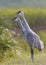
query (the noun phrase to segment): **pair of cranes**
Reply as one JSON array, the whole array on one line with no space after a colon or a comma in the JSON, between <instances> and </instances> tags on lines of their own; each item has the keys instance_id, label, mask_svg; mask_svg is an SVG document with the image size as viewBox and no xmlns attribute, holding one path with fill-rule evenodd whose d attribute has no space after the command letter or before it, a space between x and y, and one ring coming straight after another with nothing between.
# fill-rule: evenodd
<instances>
[{"instance_id":1,"label":"pair of cranes","mask_svg":"<svg viewBox=\"0 0 46 65\"><path fill-rule=\"evenodd\" d=\"M24 37L25 41L26 40L30 47L31 54L32 62L33 60L34 52L34 48L36 48L40 51L44 48L44 44L41 40L39 36L30 28L25 18L24 13L23 11L18 11L17 13L21 18L21 19L18 17L13 18L14 21L18 22L18 23L20 26L20 28Z\"/></svg>"}]
</instances>

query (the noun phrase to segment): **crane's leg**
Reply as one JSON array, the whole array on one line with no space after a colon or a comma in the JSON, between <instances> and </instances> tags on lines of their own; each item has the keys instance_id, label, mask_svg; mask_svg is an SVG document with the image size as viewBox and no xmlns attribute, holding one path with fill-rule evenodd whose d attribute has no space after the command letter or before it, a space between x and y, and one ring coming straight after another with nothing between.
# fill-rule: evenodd
<instances>
[{"instance_id":1,"label":"crane's leg","mask_svg":"<svg viewBox=\"0 0 46 65\"><path fill-rule=\"evenodd\" d=\"M34 51L32 47L31 48L31 56L33 62L34 55Z\"/></svg>"}]
</instances>

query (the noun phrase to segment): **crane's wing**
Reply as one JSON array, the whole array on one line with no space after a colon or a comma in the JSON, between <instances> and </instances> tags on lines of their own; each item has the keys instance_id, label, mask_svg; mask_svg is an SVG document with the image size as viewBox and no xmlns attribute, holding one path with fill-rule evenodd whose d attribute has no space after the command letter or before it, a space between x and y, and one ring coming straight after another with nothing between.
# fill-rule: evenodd
<instances>
[{"instance_id":1,"label":"crane's wing","mask_svg":"<svg viewBox=\"0 0 46 65\"><path fill-rule=\"evenodd\" d=\"M28 43L33 43L34 41L34 37L32 33L30 32L28 33L27 34L27 39Z\"/></svg>"}]
</instances>

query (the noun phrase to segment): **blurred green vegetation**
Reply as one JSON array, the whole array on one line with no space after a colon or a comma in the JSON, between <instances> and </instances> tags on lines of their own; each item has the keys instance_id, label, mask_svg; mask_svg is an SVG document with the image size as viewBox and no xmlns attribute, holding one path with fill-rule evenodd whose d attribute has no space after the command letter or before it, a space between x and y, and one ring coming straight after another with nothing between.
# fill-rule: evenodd
<instances>
[{"instance_id":1,"label":"blurred green vegetation","mask_svg":"<svg viewBox=\"0 0 46 65\"><path fill-rule=\"evenodd\" d=\"M4 9L0 10L0 20L5 22L5 25L7 21L7 23L12 21L10 19L16 16L16 12L20 10L25 12L25 16L30 26L39 25L46 25L46 9L41 9L37 8L39 9L27 8L28 9L24 8L18 8L14 9L15 8L11 9ZM2 24L1 21L0 23Z\"/></svg>"},{"instance_id":2,"label":"blurred green vegetation","mask_svg":"<svg viewBox=\"0 0 46 65\"><path fill-rule=\"evenodd\" d=\"M13 9L0 9L0 63L4 62L5 61L7 63L7 59L9 63L9 61L11 57L13 59L17 60L18 57L18 61L16 61L19 64L19 63L25 63L25 65L26 65L26 62L25 61L28 58L28 56L30 56L30 49L29 46L27 43L23 38L21 34L20 36L14 36L12 35L12 32L14 32L14 30L11 30L14 27L14 28L17 28L19 30L20 30L18 26L18 23L12 21L12 18L14 18L15 16L17 16L16 12L18 11L21 10L25 12L25 16L31 28L35 29L34 26L36 26L37 29L39 29L39 28L37 28L37 27L39 25L39 26L43 26L43 27L46 26L46 9L33 9L34 8L26 9L26 8L17 8L15 9L13 8ZM38 30L38 31L35 30L37 34L41 37L42 40L43 40L45 47L46 47L46 29ZM41 58L42 58L42 56L45 58L44 56L45 56L46 53L45 50L46 48L43 51ZM36 55L41 54L40 52L37 52L38 50L35 50L35 53ZM43 56L43 53L45 53L44 56ZM10 65L14 65L14 64L10 64ZM18 33L21 33L21 32L18 32ZM37 56L36 56L36 59L37 59ZM35 65L38 65L38 64L35 64ZM43 59L41 61L43 61ZM40 62L40 60L38 60ZM8 65L8 64L6 64L6 65ZM21 61L21 62L18 62ZM39 56L40 57L40 55ZM35 62L37 62L35 61ZM4 64L5 65L5 63ZM22 65L24 65L22 64ZM31 65L29 64L29 65ZM29 58L30 59L30 58ZM6 60L5 60L6 59ZM25 59L25 60L24 60ZM11 60L12 61L12 60ZM29 60L28 60L29 61ZM46 61L46 60L45 60ZM14 62L15 62L15 61ZM3 65L3 64L2 64ZM21 65L21 64L20 64ZM27 64L28 65L28 64Z\"/></svg>"}]
</instances>

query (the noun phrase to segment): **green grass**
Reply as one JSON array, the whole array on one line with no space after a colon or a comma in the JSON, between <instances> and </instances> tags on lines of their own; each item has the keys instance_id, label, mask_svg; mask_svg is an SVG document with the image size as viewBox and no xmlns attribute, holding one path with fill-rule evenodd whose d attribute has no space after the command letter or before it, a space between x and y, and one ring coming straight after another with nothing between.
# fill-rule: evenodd
<instances>
[{"instance_id":1,"label":"green grass","mask_svg":"<svg viewBox=\"0 0 46 65\"><path fill-rule=\"evenodd\" d=\"M30 65L31 64L31 65L40 65L40 64L43 65L44 64L44 65L46 64L46 50L45 50L46 49L46 40L45 39L46 39L46 34L45 33L46 31L41 31L38 33L41 38L44 41L45 47L43 51L40 52L37 50L36 49L34 50L35 51L35 55L34 55L34 62L32 64L31 57L30 57L30 48L29 48L29 45L24 40L22 37L15 37L15 40L18 41L14 44L14 41L13 44L12 44L12 42L9 45L11 45L11 47L9 49L7 49L7 51L4 52L4 55L3 55L4 57L2 59L0 58L1 60L0 60L0 65ZM6 45L8 45L8 43ZM16 45L16 44L18 44ZM14 45L12 46L12 45Z\"/></svg>"},{"instance_id":2,"label":"green grass","mask_svg":"<svg viewBox=\"0 0 46 65\"><path fill-rule=\"evenodd\" d=\"M18 26L15 24L13 24L13 22L11 19L16 16L17 16L16 12L20 10L23 11L24 11L25 15L26 18L31 28L32 27L37 25L46 25L46 9L41 9L37 8L39 9L27 8L28 9L24 8L19 8L13 9L15 8L11 9L13 8L9 9L1 9L0 12L0 25L4 25L5 27ZM12 25L10 22L12 21ZM41 24L41 23L42 23L43 24Z\"/></svg>"},{"instance_id":3,"label":"green grass","mask_svg":"<svg viewBox=\"0 0 46 65\"><path fill-rule=\"evenodd\" d=\"M32 63L30 55L30 50L29 46L25 40L24 40L22 36L18 37L19 36L13 36L12 34L13 30L11 30L8 28L17 27L19 31L19 29L18 24L12 21L11 19L16 16L17 16L16 12L19 10L21 10L25 12L25 16L30 26L30 27L34 29L33 25L34 26L36 26L37 27L37 25L42 26L40 25L45 26L46 24L46 9L37 9L29 8L31 9L27 8L29 9L23 8L19 8L15 9L1 9L0 12L0 65L46 65L46 30L42 30L38 31L40 30L36 31L39 36L40 36L41 40L43 40L45 46L44 50L40 52L36 49L34 49L35 53L34 58L34 62ZM37 28L37 30L38 29L40 28Z\"/></svg>"},{"instance_id":4,"label":"green grass","mask_svg":"<svg viewBox=\"0 0 46 65\"><path fill-rule=\"evenodd\" d=\"M42 52L42 54L39 53L39 54L36 55L34 56L34 62L32 63L31 59L30 59L30 55L28 55L28 56L26 55L27 57L20 57L18 56L18 59L16 59L16 57L12 58L9 59L8 57L7 59L5 58L5 59L3 59L3 62L0 65L46 65L46 53L44 53ZM6 59L6 60L5 60Z\"/></svg>"}]
</instances>

